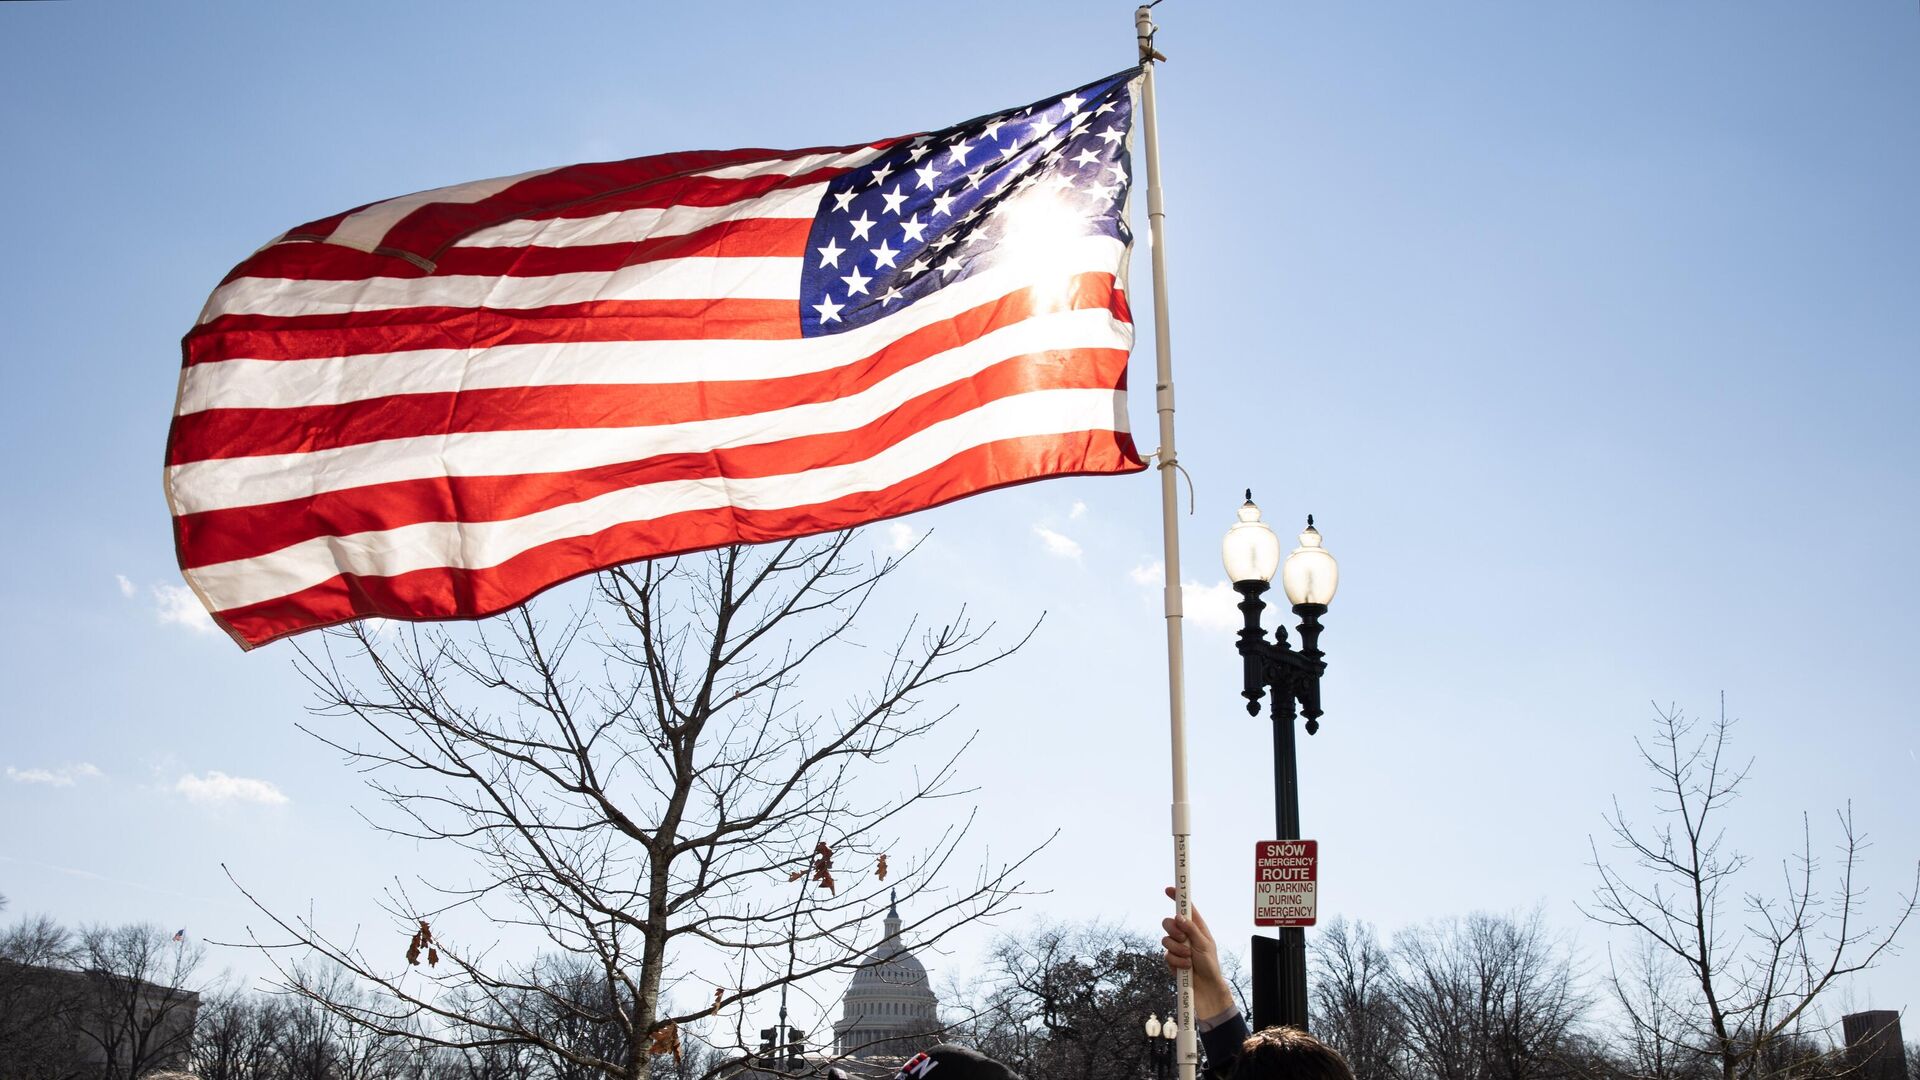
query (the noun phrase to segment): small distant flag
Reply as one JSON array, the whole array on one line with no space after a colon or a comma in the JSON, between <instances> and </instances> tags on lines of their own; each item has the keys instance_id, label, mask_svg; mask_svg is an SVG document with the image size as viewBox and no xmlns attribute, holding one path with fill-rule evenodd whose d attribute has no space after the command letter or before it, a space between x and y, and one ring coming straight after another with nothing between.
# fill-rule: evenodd
<instances>
[{"instance_id":1,"label":"small distant flag","mask_svg":"<svg viewBox=\"0 0 1920 1080\"><path fill-rule=\"evenodd\" d=\"M172 941L176 943L183 943L185 939L185 932L184 928L180 928L172 937Z\"/></svg>"}]
</instances>

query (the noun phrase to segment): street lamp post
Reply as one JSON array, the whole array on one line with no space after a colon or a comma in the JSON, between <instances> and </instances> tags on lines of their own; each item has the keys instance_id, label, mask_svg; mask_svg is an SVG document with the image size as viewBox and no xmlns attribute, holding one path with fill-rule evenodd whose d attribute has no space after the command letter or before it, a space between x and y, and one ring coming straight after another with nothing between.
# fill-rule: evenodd
<instances>
[{"instance_id":1,"label":"street lamp post","mask_svg":"<svg viewBox=\"0 0 1920 1080\"><path fill-rule=\"evenodd\" d=\"M1151 1013L1144 1025L1145 1042L1153 1077L1157 1080L1171 1080L1174 1053L1179 1031L1177 1020L1172 1014L1163 1022Z\"/></svg>"},{"instance_id":2,"label":"street lamp post","mask_svg":"<svg viewBox=\"0 0 1920 1080\"><path fill-rule=\"evenodd\" d=\"M1278 840L1300 839L1300 830L1294 724L1296 716L1304 716L1309 736L1319 730L1320 680L1326 666L1319 646L1320 620L1338 585L1337 562L1324 548L1310 515L1297 547L1281 564L1279 539L1262 520L1249 492L1221 547L1226 570L1242 600L1238 607L1245 619L1236 647L1243 659L1243 691L1249 714L1258 716L1260 699L1271 691L1276 809ZM1255 935L1255 1029L1278 1023L1307 1029L1307 1003L1304 928L1281 927L1277 957L1271 965L1259 962L1272 940ZM1291 647L1284 627L1276 627L1273 641L1267 641L1260 619L1267 604L1261 599L1276 572L1281 574L1283 588L1299 621L1300 648Z\"/></svg>"}]
</instances>

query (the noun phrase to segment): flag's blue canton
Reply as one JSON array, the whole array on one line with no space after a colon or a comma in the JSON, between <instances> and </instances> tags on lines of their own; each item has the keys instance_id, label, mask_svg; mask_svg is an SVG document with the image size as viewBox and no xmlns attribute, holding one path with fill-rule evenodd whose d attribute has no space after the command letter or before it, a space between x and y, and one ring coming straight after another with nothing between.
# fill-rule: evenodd
<instances>
[{"instance_id":1,"label":"flag's blue canton","mask_svg":"<svg viewBox=\"0 0 1920 1080\"><path fill-rule=\"evenodd\" d=\"M937 292L940 288L991 267L1008 229L1007 212L1031 191L1052 195L1046 210L1050 235L1104 235L1131 242L1124 211L1130 182L1126 150L1131 118L1130 80L1137 74L1131 69L1055 98L902 141L872 162L832 180L816 214L801 274L801 324L805 337L836 333L872 322Z\"/></svg>"}]
</instances>

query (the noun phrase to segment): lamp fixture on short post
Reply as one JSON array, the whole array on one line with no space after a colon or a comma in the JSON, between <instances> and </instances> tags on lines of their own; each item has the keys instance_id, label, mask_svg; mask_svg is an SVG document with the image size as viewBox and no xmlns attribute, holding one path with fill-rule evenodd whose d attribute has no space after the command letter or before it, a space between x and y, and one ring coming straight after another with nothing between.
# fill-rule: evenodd
<instances>
[{"instance_id":1,"label":"lamp fixture on short post","mask_svg":"<svg viewBox=\"0 0 1920 1080\"><path fill-rule=\"evenodd\" d=\"M1309 515L1297 548L1281 563L1279 538L1263 521L1249 491L1222 545L1223 563L1235 589L1243 598L1238 607L1245 617L1236 648L1243 659L1243 689L1249 715L1258 715L1262 697L1271 694L1274 755L1277 840L1300 839L1294 720L1303 715L1308 735L1316 733L1321 715L1320 681L1326 667L1319 645L1322 619L1338 585L1338 568ZM1275 941L1257 934L1254 940L1254 1027L1282 1024L1307 1028L1304 929L1282 926L1276 955L1262 963ZM1266 604L1262 599L1277 571L1298 623L1300 648L1293 648L1283 627L1277 627L1270 643L1260 622Z\"/></svg>"},{"instance_id":2,"label":"lamp fixture on short post","mask_svg":"<svg viewBox=\"0 0 1920 1080\"><path fill-rule=\"evenodd\" d=\"M1163 1022L1155 1014L1150 1014L1144 1025L1145 1042L1152 1076L1156 1080L1167 1080L1171 1077L1176 1043L1179 1033L1178 1021L1171 1015Z\"/></svg>"}]
</instances>

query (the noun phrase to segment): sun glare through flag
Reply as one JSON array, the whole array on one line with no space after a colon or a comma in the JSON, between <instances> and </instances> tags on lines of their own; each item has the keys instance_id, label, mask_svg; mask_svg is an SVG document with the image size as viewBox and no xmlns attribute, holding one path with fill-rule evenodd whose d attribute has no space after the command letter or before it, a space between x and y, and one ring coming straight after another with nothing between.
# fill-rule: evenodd
<instances>
[{"instance_id":1,"label":"sun glare through flag","mask_svg":"<svg viewBox=\"0 0 1920 1080\"><path fill-rule=\"evenodd\" d=\"M357 617L431 619L488 616L577 575L637 559L852 527L1040 477L1138 472L1124 395L1132 323L1125 296L1134 70L1062 94L937 131L842 148L675 153L532 172L382 201L291 229L230 272L184 339L184 374L167 449L166 482L182 571L203 602L242 647Z\"/></svg>"}]
</instances>

